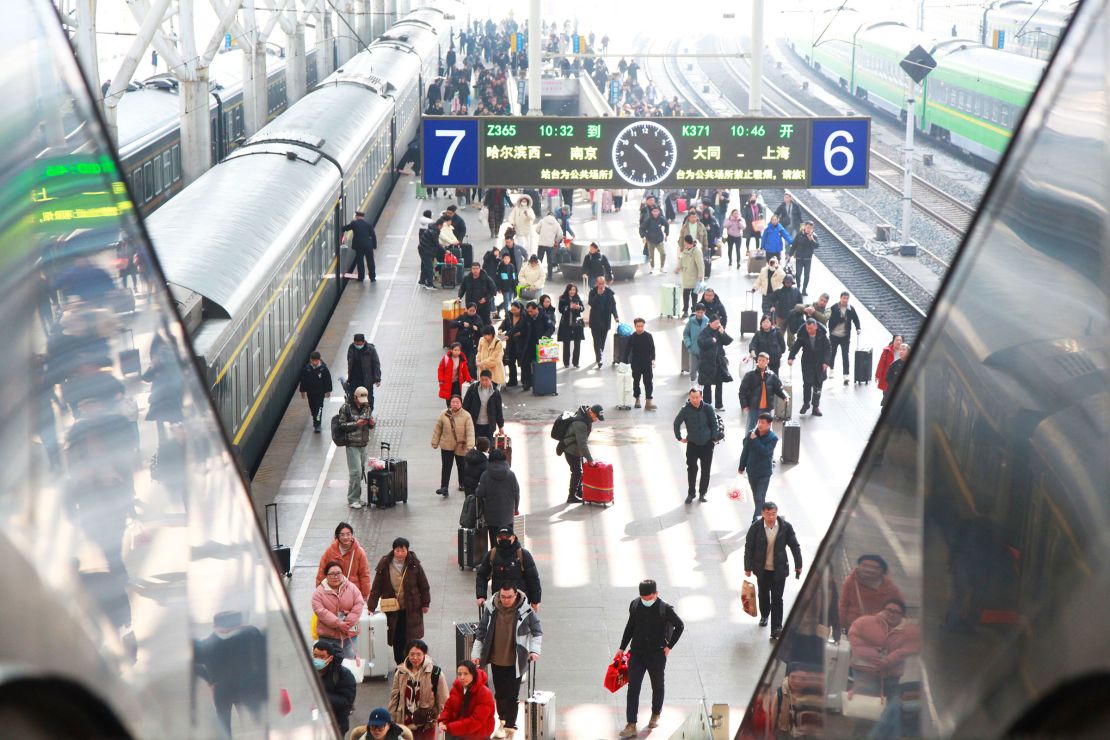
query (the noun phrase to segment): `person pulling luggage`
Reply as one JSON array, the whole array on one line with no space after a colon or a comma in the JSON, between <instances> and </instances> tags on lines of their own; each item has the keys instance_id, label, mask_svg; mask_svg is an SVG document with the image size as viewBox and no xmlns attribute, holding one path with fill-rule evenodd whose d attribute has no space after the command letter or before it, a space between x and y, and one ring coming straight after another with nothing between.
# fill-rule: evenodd
<instances>
[{"instance_id":1,"label":"person pulling luggage","mask_svg":"<svg viewBox=\"0 0 1110 740\"><path fill-rule=\"evenodd\" d=\"M582 468L583 458L589 462L594 462L588 446L588 439L595 421L604 421L603 407L597 403L591 406L581 406L569 421L556 448L556 453L564 456L570 470L570 480L567 504L582 503Z\"/></svg>"},{"instance_id":2,"label":"person pulling luggage","mask_svg":"<svg viewBox=\"0 0 1110 740\"><path fill-rule=\"evenodd\" d=\"M518 589L513 581L504 583L494 599L487 601L482 608L473 643L471 657L476 666L484 665L489 669L494 687L495 701L501 725L493 737L513 738L516 732L520 687L530 662L539 661L542 644L542 627L538 613L532 608L524 591Z\"/></svg>"}]
</instances>

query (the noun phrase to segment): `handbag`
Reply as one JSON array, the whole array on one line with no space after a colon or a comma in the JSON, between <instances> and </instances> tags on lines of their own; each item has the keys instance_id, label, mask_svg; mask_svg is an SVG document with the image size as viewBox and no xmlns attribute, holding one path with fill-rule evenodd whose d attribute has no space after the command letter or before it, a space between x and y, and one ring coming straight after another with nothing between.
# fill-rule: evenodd
<instances>
[{"instance_id":1,"label":"handbag","mask_svg":"<svg viewBox=\"0 0 1110 740\"><path fill-rule=\"evenodd\" d=\"M758 616L755 584L750 580L744 580L742 584L741 599L743 610L748 616L754 617Z\"/></svg>"},{"instance_id":2,"label":"handbag","mask_svg":"<svg viewBox=\"0 0 1110 740\"><path fill-rule=\"evenodd\" d=\"M629 652L622 655L615 655L613 660L607 668L603 684L606 689L612 693L616 692L628 683Z\"/></svg>"},{"instance_id":3,"label":"handbag","mask_svg":"<svg viewBox=\"0 0 1110 740\"><path fill-rule=\"evenodd\" d=\"M389 613L401 611L400 599L396 597L382 597L379 601L379 608L382 613ZM407 572L407 568L401 573L400 586L397 590L403 594L403 588L404 578Z\"/></svg>"},{"instance_id":4,"label":"handbag","mask_svg":"<svg viewBox=\"0 0 1110 740\"><path fill-rule=\"evenodd\" d=\"M750 222L752 230L756 232L763 232L765 225L765 221L762 217L757 219L754 219Z\"/></svg>"}]
</instances>

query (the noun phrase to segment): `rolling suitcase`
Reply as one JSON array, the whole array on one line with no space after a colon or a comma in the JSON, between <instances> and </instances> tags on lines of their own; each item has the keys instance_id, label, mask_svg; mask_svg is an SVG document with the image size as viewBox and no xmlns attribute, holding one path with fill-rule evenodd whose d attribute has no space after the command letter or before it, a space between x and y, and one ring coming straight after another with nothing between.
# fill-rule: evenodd
<instances>
[{"instance_id":1,"label":"rolling suitcase","mask_svg":"<svg viewBox=\"0 0 1110 740\"><path fill-rule=\"evenodd\" d=\"M680 318L680 298L681 292L678 285L672 283L662 284L660 291L660 316L670 318Z\"/></svg>"},{"instance_id":2,"label":"rolling suitcase","mask_svg":"<svg viewBox=\"0 0 1110 740\"><path fill-rule=\"evenodd\" d=\"M854 381L856 384L863 383L870 383L872 376L872 348L864 350L856 350L854 353Z\"/></svg>"},{"instance_id":3,"label":"rolling suitcase","mask_svg":"<svg viewBox=\"0 0 1110 740\"><path fill-rule=\"evenodd\" d=\"M454 622L455 629L456 663L461 662L464 660L470 660L476 631L478 626L478 622Z\"/></svg>"},{"instance_id":4,"label":"rolling suitcase","mask_svg":"<svg viewBox=\"0 0 1110 740\"><path fill-rule=\"evenodd\" d=\"M455 325L453 327L454 319L442 319L442 340L444 348L448 348L456 341L458 329Z\"/></svg>"},{"instance_id":5,"label":"rolling suitcase","mask_svg":"<svg viewBox=\"0 0 1110 740\"><path fill-rule=\"evenodd\" d=\"M784 424L782 435L782 448L781 461L784 463L798 463L800 455L800 446L801 428L798 421L789 421Z\"/></svg>"},{"instance_id":6,"label":"rolling suitcase","mask_svg":"<svg viewBox=\"0 0 1110 740\"><path fill-rule=\"evenodd\" d=\"M475 570L478 565L488 550L487 538L484 530L480 528L460 528L458 530L458 561L460 570L466 569Z\"/></svg>"},{"instance_id":7,"label":"rolling suitcase","mask_svg":"<svg viewBox=\"0 0 1110 740\"><path fill-rule=\"evenodd\" d=\"M388 468L367 470L368 497L370 504L380 509L392 508L396 503L392 492L393 474Z\"/></svg>"},{"instance_id":8,"label":"rolling suitcase","mask_svg":"<svg viewBox=\"0 0 1110 740\"><path fill-rule=\"evenodd\" d=\"M689 373L690 369L690 353L684 342L680 342L681 369L679 373Z\"/></svg>"},{"instance_id":9,"label":"rolling suitcase","mask_svg":"<svg viewBox=\"0 0 1110 740\"><path fill-rule=\"evenodd\" d=\"M364 610L359 620L360 632L356 641L359 654L362 660L364 678L385 678L389 676L395 667L393 663L393 652L387 641L387 618L385 613L379 612L371 614Z\"/></svg>"},{"instance_id":10,"label":"rolling suitcase","mask_svg":"<svg viewBox=\"0 0 1110 740\"><path fill-rule=\"evenodd\" d=\"M557 390L557 362L548 362L533 362L532 367L532 391L535 396L551 396L558 395Z\"/></svg>"},{"instance_id":11,"label":"rolling suitcase","mask_svg":"<svg viewBox=\"0 0 1110 740\"><path fill-rule=\"evenodd\" d=\"M584 503L593 503L603 505L611 504L614 500L613 483L613 465L598 461L583 463L582 484L582 497Z\"/></svg>"},{"instance_id":12,"label":"rolling suitcase","mask_svg":"<svg viewBox=\"0 0 1110 740\"><path fill-rule=\"evenodd\" d=\"M463 274L470 269L470 265L474 262L473 244L469 243L460 243L460 253L461 251L460 265L462 268Z\"/></svg>"},{"instance_id":13,"label":"rolling suitcase","mask_svg":"<svg viewBox=\"0 0 1110 740\"><path fill-rule=\"evenodd\" d=\"M141 374L141 364L139 351L135 346L133 332L130 328L124 328L120 332L128 336L130 349L125 349L120 351L119 356L120 370L122 375L136 375Z\"/></svg>"},{"instance_id":14,"label":"rolling suitcase","mask_svg":"<svg viewBox=\"0 0 1110 740\"><path fill-rule=\"evenodd\" d=\"M712 266L712 252L706 252L703 256L704 275L704 279L708 280L711 276Z\"/></svg>"},{"instance_id":15,"label":"rolling suitcase","mask_svg":"<svg viewBox=\"0 0 1110 740\"><path fill-rule=\"evenodd\" d=\"M630 364L621 362L617 364L617 397L616 408L622 410L628 410L632 408L633 400L633 384L632 373Z\"/></svg>"},{"instance_id":16,"label":"rolling suitcase","mask_svg":"<svg viewBox=\"0 0 1110 740\"><path fill-rule=\"evenodd\" d=\"M630 340L630 336L623 336L614 331L613 340L613 355L612 364L616 365L622 362L627 347Z\"/></svg>"},{"instance_id":17,"label":"rolling suitcase","mask_svg":"<svg viewBox=\"0 0 1110 740\"><path fill-rule=\"evenodd\" d=\"M748 259L746 270L748 274L758 274L766 265L767 260L765 251L761 249L756 249Z\"/></svg>"},{"instance_id":18,"label":"rolling suitcase","mask_svg":"<svg viewBox=\"0 0 1110 740\"><path fill-rule=\"evenodd\" d=\"M529 664L527 695L525 702L525 740L554 740L556 725L556 705L554 692L548 691L542 691L535 688L535 677L537 664L533 662Z\"/></svg>"},{"instance_id":19,"label":"rolling suitcase","mask_svg":"<svg viewBox=\"0 0 1110 740\"><path fill-rule=\"evenodd\" d=\"M407 503L408 495L407 460L391 457L391 444L387 442L381 442L381 455L386 464L386 470L391 473L391 493L394 503Z\"/></svg>"},{"instance_id":20,"label":"rolling suitcase","mask_svg":"<svg viewBox=\"0 0 1110 740\"><path fill-rule=\"evenodd\" d=\"M792 375L790 379L783 381L783 390L786 395L786 400L775 395L774 402L774 418L780 420L789 420L792 416Z\"/></svg>"},{"instance_id":21,"label":"rolling suitcase","mask_svg":"<svg viewBox=\"0 0 1110 740\"><path fill-rule=\"evenodd\" d=\"M286 577L291 577L291 548L281 545L278 527L278 520L277 503L272 503L265 506L267 541L270 542L270 513L272 508L274 525L274 538L271 550L275 565L280 573Z\"/></svg>"},{"instance_id":22,"label":"rolling suitcase","mask_svg":"<svg viewBox=\"0 0 1110 740\"><path fill-rule=\"evenodd\" d=\"M741 337L746 333L750 333L754 334L759 328L759 323L760 319L759 314L753 307L754 294L749 291L745 291L745 309L741 312L740 329Z\"/></svg>"},{"instance_id":23,"label":"rolling suitcase","mask_svg":"<svg viewBox=\"0 0 1110 740\"><path fill-rule=\"evenodd\" d=\"M512 460L512 438L505 434L499 434L495 433L493 440L493 447L502 451L506 455L506 460L511 468Z\"/></svg>"}]
</instances>

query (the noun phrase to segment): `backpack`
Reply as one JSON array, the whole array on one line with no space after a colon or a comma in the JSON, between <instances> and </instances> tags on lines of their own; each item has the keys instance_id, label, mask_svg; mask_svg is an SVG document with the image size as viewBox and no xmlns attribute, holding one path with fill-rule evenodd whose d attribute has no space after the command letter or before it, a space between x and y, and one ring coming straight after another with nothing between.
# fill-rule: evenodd
<instances>
[{"instance_id":1,"label":"backpack","mask_svg":"<svg viewBox=\"0 0 1110 740\"><path fill-rule=\"evenodd\" d=\"M479 517L478 501L475 495L466 495L460 515L459 526L468 529L476 529Z\"/></svg>"},{"instance_id":2,"label":"backpack","mask_svg":"<svg viewBox=\"0 0 1110 740\"><path fill-rule=\"evenodd\" d=\"M554 422L550 432L551 439L561 442L568 436L571 425L575 418L575 414L571 412L563 412Z\"/></svg>"},{"instance_id":3,"label":"backpack","mask_svg":"<svg viewBox=\"0 0 1110 740\"><path fill-rule=\"evenodd\" d=\"M515 578L511 579L506 578L507 571L511 570L511 566L503 565L495 565L497 553L497 548L495 545L489 552L492 575L500 584L506 580L516 580ZM523 561L523 557L515 558L520 570L522 580L525 574L525 567Z\"/></svg>"},{"instance_id":4,"label":"backpack","mask_svg":"<svg viewBox=\"0 0 1110 740\"><path fill-rule=\"evenodd\" d=\"M670 643L675 629L674 624L667 618L668 610L672 608L664 601L661 598L657 597L662 613L664 620L664 639L666 643ZM635 613L637 606L641 604L640 599L636 598L630 604L629 611L631 615Z\"/></svg>"},{"instance_id":5,"label":"backpack","mask_svg":"<svg viewBox=\"0 0 1110 740\"><path fill-rule=\"evenodd\" d=\"M331 418L330 427L332 442L338 447L342 447L346 446L346 434L342 427L342 422L339 412Z\"/></svg>"}]
</instances>

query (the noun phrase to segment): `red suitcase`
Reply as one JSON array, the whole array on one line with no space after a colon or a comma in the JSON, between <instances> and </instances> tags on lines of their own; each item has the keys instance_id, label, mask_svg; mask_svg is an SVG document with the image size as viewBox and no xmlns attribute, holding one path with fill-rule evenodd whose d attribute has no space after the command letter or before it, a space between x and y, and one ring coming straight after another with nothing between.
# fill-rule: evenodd
<instances>
[{"instance_id":1,"label":"red suitcase","mask_svg":"<svg viewBox=\"0 0 1110 740\"><path fill-rule=\"evenodd\" d=\"M583 463L582 486L582 492L583 502L604 505L610 504L614 501L613 482L613 466L608 463L596 461Z\"/></svg>"}]
</instances>

